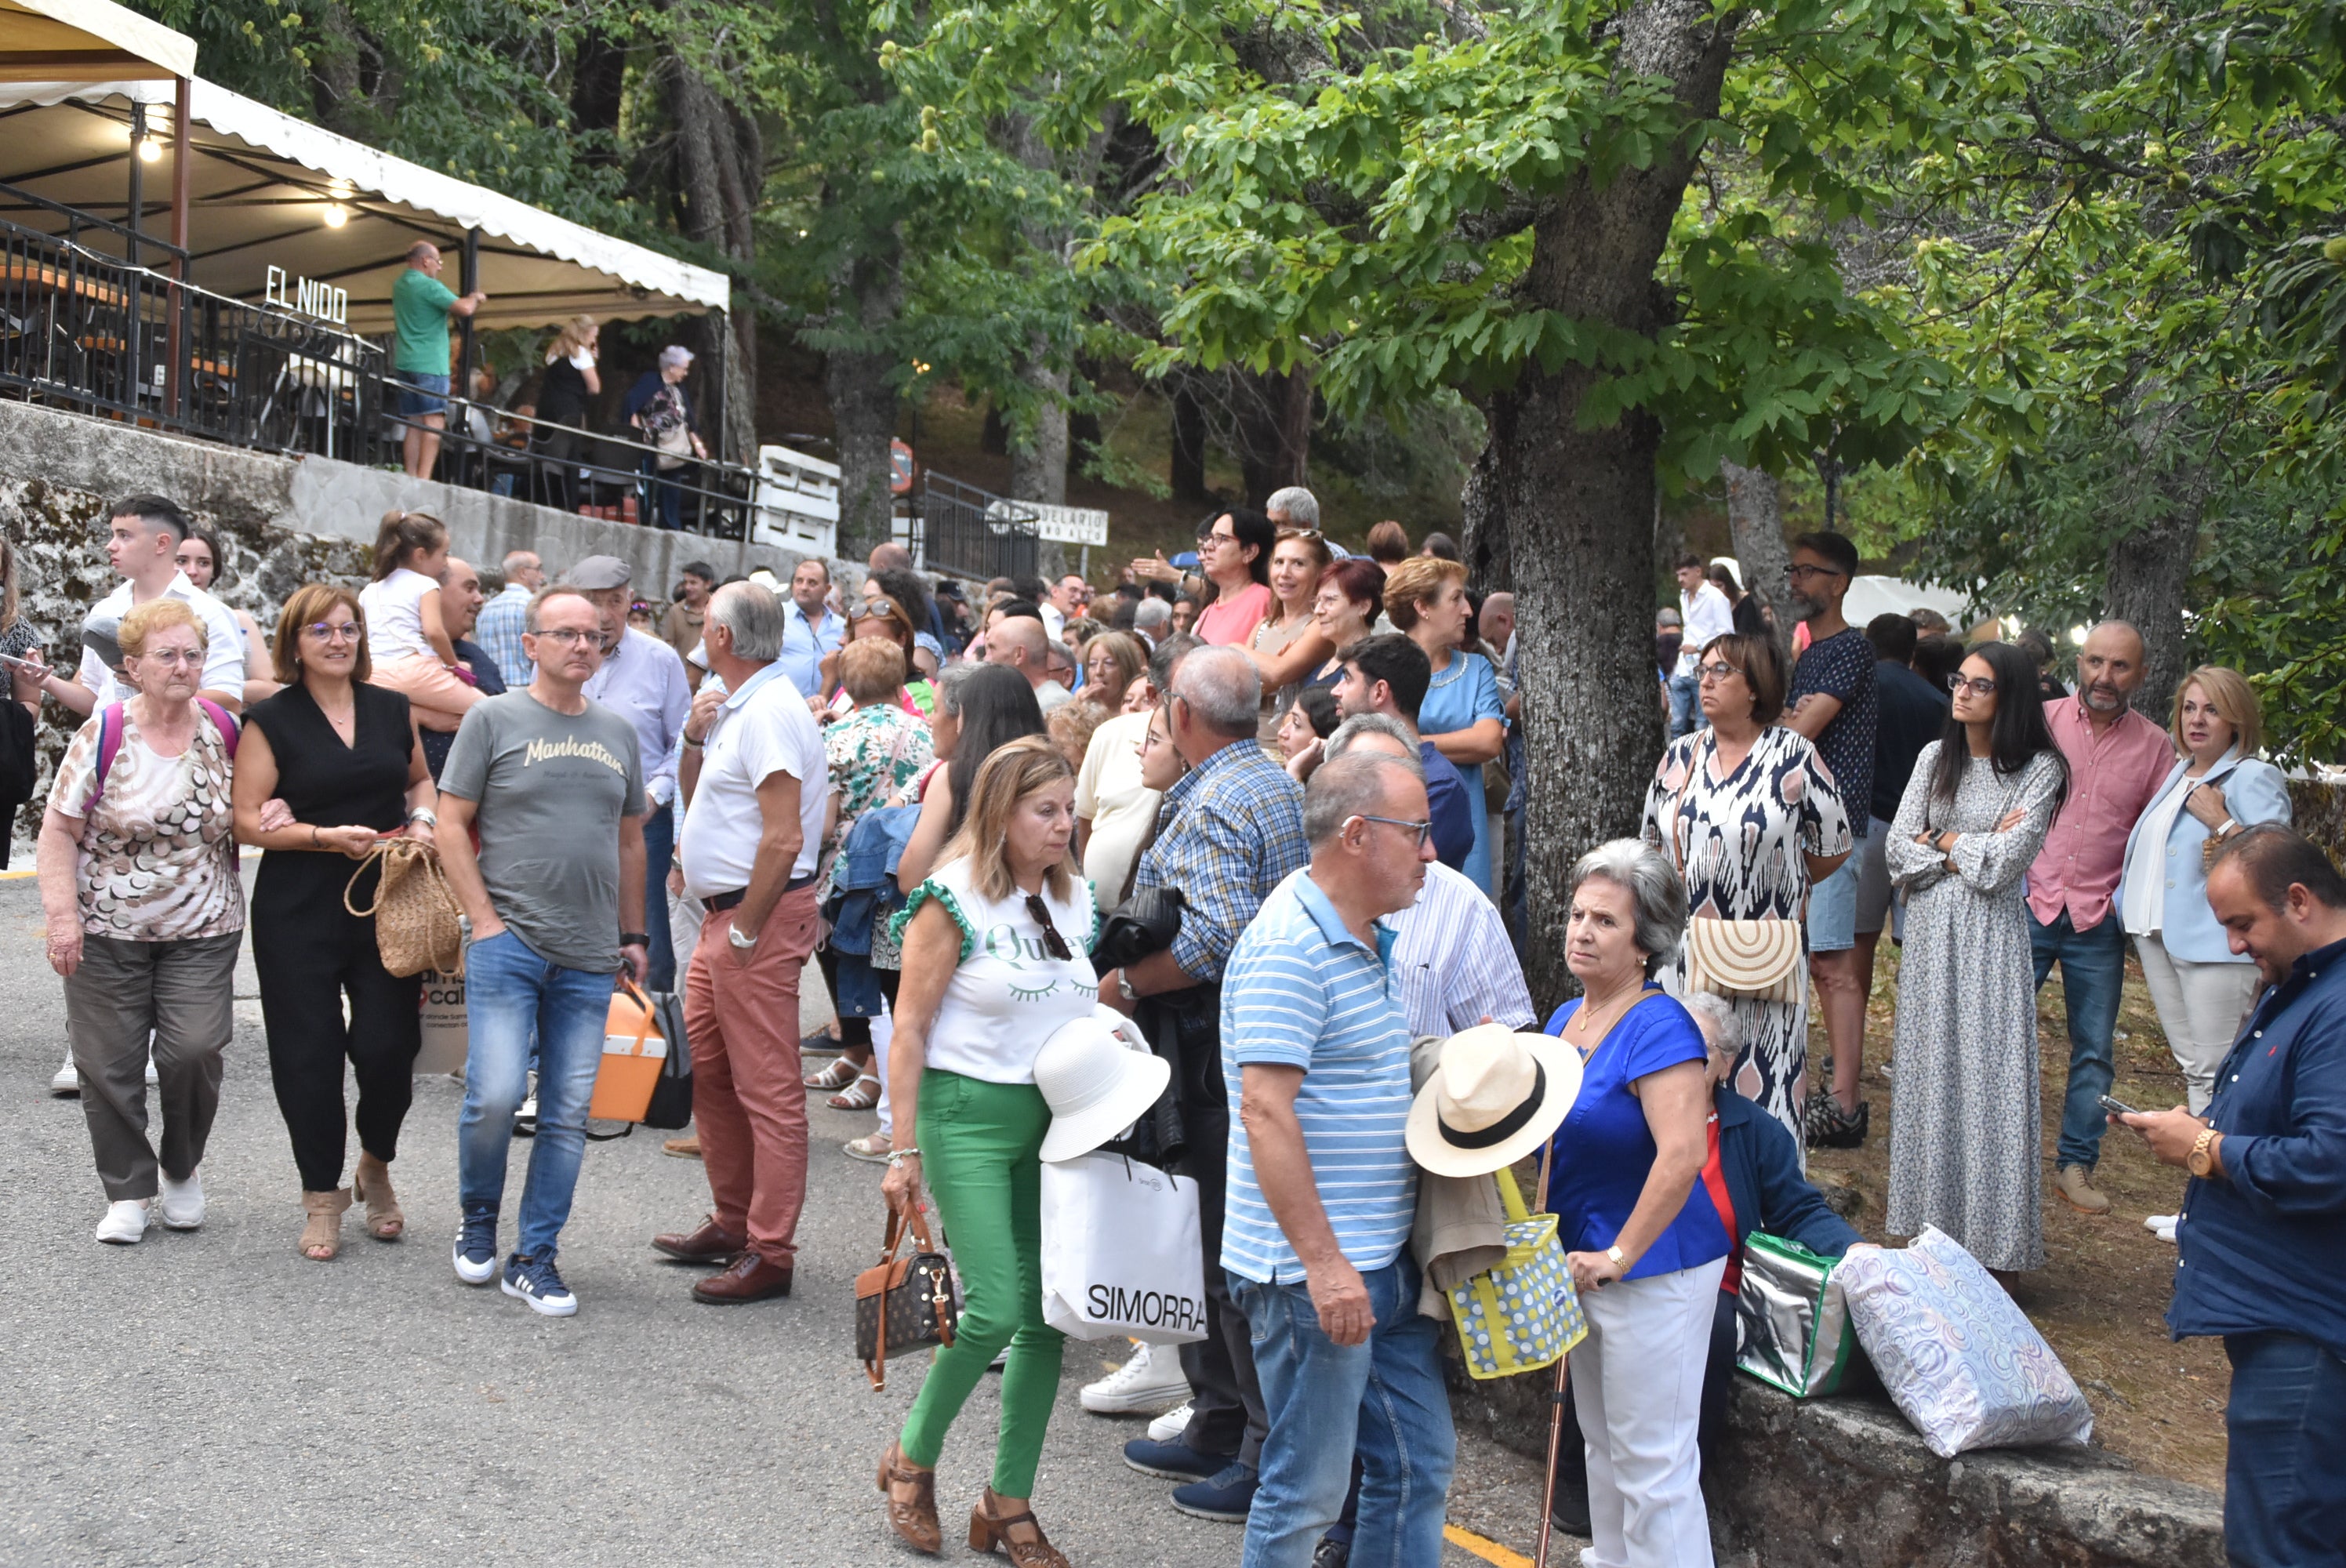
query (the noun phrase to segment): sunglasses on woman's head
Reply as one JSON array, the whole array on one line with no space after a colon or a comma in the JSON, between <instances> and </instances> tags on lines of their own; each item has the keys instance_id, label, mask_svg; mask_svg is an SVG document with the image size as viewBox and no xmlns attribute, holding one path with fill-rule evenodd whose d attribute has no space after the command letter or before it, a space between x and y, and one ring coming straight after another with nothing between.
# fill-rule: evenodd
<instances>
[{"instance_id":1,"label":"sunglasses on woman's head","mask_svg":"<svg viewBox=\"0 0 2346 1568\"><path fill-rule=\"evenodd\" d=\"M1071 961L1073 954L1068 943L1054 924L1046 903L1039 894L1027 894L1025 906L1042 929L1046 947L1054 958L1063 962Z\"/></svg>"}]
</instances>

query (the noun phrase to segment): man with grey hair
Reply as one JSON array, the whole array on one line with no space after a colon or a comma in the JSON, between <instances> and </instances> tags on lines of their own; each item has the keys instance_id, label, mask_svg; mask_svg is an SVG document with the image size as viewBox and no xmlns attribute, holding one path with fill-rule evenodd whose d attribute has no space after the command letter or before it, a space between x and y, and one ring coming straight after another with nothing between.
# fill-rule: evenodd
<instances>
[{"instance_id":1,"label":"man with grey hair","mask_svg":"<svg viewBox=\"0 0 2346 1568\"><path fill-rule=\"evenodd\" d=\"M1250 1332L1270 1424L1242 1557L1249 1563L1303 1565L1343 1504L1356 1448L1362 1465L1359 1534L1386 1549L1380 1561L1429 1564L1443 1556L1443 1512L1456 1450L1441 1368L1439 1324L1416 1311L1422 1280L1407 1248L1416 1208L1416 1171L1403 1139L1411 1103L1410 1029L1396 998L1390 962L1394 936L1382 918L1410 907L1433 857L1424 788L1413 759L1368 744L1318 769L1303 808L1311 861L1272 891L1229 957L1223 1003L1225 1092L1241 1106L1228 1152L1229 1207L1219 1259Z\"/></svg>"},{"instance_id":2,"label":"man with grey hair","mask_svg":"<svg viewBox=\"0 0 2346 1568\"><path fill-rule=\"evenodd\" d=\"M1151 596L1141 600L1134 611L1133 628L1152 648L1170 634L1174 610L1168 601Z\"/></svg>"},{"instance_id":3,"label":"man with grey hair","mask_svg":"<svg viewBox=\"0 0 2346 1568\"><path fill-rule=\"evenodd\" d=\"M1290 486L1274 491L1265 502L1265 514L1278 527L1316 531L1321 525L1320 505L1313 493L1302 486Z\"/></svg>"},{"instance_id":4,"label":"man with grey hair","mask_svg":"<svg viewBox=\"0 0 2346 1568\"><path fill-rule=\"evenodd\" d=\"M710 601L704 634L711 674L685 724L680 781L687 809L681 851L686 890L706 911L687 975L685 1013L695 1079L694 1116L715 1210L697 1229L655 1237L654 1247L683 1261L720 1266L721 1272L693 1286L696 1301L735 1305L790 1294L798 1222L806 1190L808 1132L800 1061L799 982L816 939L816 866L831 788L823 742L811 712L776 663L784 637L783 607L770 590L746 581L719 587Z\"/></svg>"},{"instance_id":5,"label":"man with grey hair","mask_svg":"<svg viewBox=\"0 0 2346 1568\"><path fill-rule=\"evenodd\" d=\"M1255 1494L1261 1442L1269 1423L1254 1373L1247 1320L1231 1302L1220 1262L1230 1107L1221 1062L1222 967L1267 897L1310 856L1301 819L1302 789L1255 739L1261 681L1251 658L1235 647L1168 647L1152 666L1151 679L1166 697L1169 738L1190 769L1165 793L1160 831L1135 871L1134 891L1178 887L1186 898L1180 928L1168 947L1101 976L1101 999L1135 1015L1176 1060L1175 1091L1188 1140L1181 1167L1198 1182L1208 1304L1206 1340L1181 1346L1181 1365L1194 1393L1190 1421L1174 1441L1137 1439L1125 1447L1127 1463L1146 1473L1187 1482L1172 1494L1175 1507L1198 1517L1244 1519Z\"/></svg>"},{"instance_id":6,"label":"man with grey hair","mask_svg":"<svg viewBox=\"0 0 2346 1568\"><path fill-rule=\"evenodd\" d=\"M525 550L514 550L503 556L502 568L505 581L503 590L483 607L476 624L476 639L498 667L504 684L515 687L526 685L535 677L522 646L525 612L532 596L547 580L537 554Z\"/></svg>"}]
</instances>

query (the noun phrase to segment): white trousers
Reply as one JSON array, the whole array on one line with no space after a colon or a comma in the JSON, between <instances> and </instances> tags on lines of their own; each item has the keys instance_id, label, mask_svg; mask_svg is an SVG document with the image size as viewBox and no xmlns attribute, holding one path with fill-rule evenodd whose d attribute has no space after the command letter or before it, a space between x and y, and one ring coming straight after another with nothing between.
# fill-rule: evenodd
<instances>
[{"instance_id":1,"label":"white trousers","mask_svg":"<svg viewBox=\"0 0 2346 1568\"><path fill-rule=\"evenodd\" d=\"M2196 1115L2203 1113L2211 1097L2216 1074L2249 1012L2261 984L2257 966L2251 962L2198 962L2172 958L2157 935L2137 935L2135 940L2149 992L2171 1052L2185 1076L2188 1108Z\"/></svg>"},{"instance_id":2,"label":"white trousers","mask_svg":"<svg viewBox=\"0 0 2346 1568\"><path fill-rule=\"evenodd\" d=\"M892 1111L889 1088L890 1077L888 1064L893 1033L892 1015L882 1000L882 1013L870 1021L873 1054L873 1069L880 1076L881 1087L877 1104L879 1135L892 1140Z\"/></svg>"},{"instance_id":3,"label":"white trousers","mask_svg":"<svg viewBox=\"0 0 2346 1568\"><path fill-rule=\"evenodd\" d=\"M1713 1553L1705 1503L1699 1484L1698 1420L1713 1317L1726 1263L1724 1257L1695 1268L1606 1286L1580 1295L1589 1335L1572 1353L1569 1372L1585 1442L1593 1545L1582 1558L1588 1568L1713 1568Z\"/></svg>"}]
</instances>

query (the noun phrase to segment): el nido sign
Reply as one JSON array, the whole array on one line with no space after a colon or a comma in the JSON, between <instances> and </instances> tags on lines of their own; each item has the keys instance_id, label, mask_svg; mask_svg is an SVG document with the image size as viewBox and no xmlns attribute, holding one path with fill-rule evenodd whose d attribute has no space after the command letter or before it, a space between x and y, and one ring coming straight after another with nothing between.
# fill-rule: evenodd
<instances>
[{"instance_id":1,"label":"el nido sign","mask_svg":"<svg viewBox=\"0 0 2346 1568\"><path fill-rule=\"evenodd\" d=\"M308 278L296 278L272 263L266 269L265 302L342 326L348 324L349 290Z\"/></svg>"}]
</instances>

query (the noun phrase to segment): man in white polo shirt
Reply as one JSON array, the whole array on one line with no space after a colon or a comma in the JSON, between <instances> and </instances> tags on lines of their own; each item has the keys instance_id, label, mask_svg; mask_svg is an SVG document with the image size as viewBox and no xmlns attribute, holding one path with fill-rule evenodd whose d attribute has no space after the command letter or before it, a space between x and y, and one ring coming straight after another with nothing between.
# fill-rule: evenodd
<instances>
[{"instance_id":1,"label":"man in white polo shirt","mask_svg":"<svg viewBox=\"0 0 2346 1568\"><path fill-rule=\"evenodd\" d=\"M686 1027L693 1055L695 1122L716 1209L699 1228L654 1237L656 1249L685 1261L725 1266L692 1288L697 1301L730 1305L789 1295L806 1182L808 1135L800 1060L800 974L816 942L816 863L830 790L823 741L803 697L777 665L785 633L784 607L770 590L746 581L720 587L710 599L703 631L709 669L723 684L705 683L685 723L679 783L688 806L680 851L687 891L706 911L686 980Z\"/></svg>"}]
</instances>

